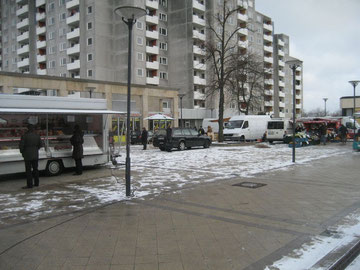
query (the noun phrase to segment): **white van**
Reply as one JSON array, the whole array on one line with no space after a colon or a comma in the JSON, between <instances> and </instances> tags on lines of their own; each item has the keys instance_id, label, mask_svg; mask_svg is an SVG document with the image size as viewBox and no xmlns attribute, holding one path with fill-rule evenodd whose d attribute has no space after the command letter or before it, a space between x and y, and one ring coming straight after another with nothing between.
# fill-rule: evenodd
<instances>
[{"instance_id":1,"label":"white van","mask_svg":"<svg viewBox=\"0 0 360 270\"><path fill-rule=\"evenodd\" d=\"M270 143L274 141L283 141L285 135L288 134L292 134L292 124L289 119L274 118L270 120L269 120L267 124L267 139Z\"/></svg>"},{"instance_id":2,"label":"white van","mask_svg":"<svg viewBox=\"0 0 360 270\"><path fill-rule=\"evenodd\" d=\"M269 115L240 115L231 117L227 126L224 130L224 139L227 140L235 141L256 140L262 138L267 129L267 122L271 119Z\"/></svg>"}]
</instances>

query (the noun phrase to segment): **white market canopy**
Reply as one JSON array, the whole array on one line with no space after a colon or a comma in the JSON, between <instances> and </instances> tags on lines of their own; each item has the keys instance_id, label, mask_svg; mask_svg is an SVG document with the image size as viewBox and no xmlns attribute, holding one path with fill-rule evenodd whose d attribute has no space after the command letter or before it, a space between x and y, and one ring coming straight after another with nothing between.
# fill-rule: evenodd
<instances>
[{"instance_id":1,"label":"white market canopy","mask_svg":"<svg viewBox=\"0 0 360 270\"><path fill-rule=\"evenodd\" d=\"M150 116L146 118L143 119L145 120L173 120L175 119L166 115L160 114L156 114L151 116Z\"/></svg>"}]
</instances>

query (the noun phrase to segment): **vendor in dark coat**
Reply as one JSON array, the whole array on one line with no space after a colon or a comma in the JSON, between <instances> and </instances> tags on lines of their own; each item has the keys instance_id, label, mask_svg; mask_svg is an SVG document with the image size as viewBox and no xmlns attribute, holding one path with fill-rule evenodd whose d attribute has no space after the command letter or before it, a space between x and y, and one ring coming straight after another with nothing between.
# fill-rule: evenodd
<instances>
[{"instance_id":1,"label":"vendor in dark coat","mask_svg":"<svg viewBox=\"0 0 360 270\"><path fill-rule=\"evenodd\" d=\"M143 127L141 137L141 141L143 145L143 150L146 150L147 146L148 133L145 127Z\"/></svg>"},{"instance_id":2,"label":"vendor in dark coat","mask_svg":"<svg viewBox=\"0 0 360 270\"><path fill-rule=\"evenodd\" d=\"M35 131L33 125L29 124L28 126L28 130L21 138L19 146L20 152L21 152L25 162L26 175L27 181L27 186L22 188L32 188L33 186L39 186L39 175L38 166L39 154L39 150L42 146L42 142L40 137ZM33 182L34 179L34 183Z\"/></svg>"},{"instance_id":3,"label":"vendor in dark coat","mask_svg":"<svg viewBox=\"0 0 360 270\"><path fill-rule=\"evenodd\" d=\"M83 145L84 141L83 137L83 133L80 129L79 125L75 125L74 130L73 136L70 139L70 141L73 147L73 151L72 156L75 161L76 165L76 173L73 175L81 175L83 170L82 164L83 152Z\"/></svg>"}]
</instances>

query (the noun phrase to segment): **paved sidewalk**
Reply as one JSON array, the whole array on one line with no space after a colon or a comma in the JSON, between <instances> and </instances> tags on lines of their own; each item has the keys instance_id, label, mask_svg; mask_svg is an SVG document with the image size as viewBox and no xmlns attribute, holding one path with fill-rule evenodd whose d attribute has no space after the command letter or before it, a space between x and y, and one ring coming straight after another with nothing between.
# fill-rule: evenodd
<instances>
[{"instance_id":1,"label":"paved sidewalk","mask_svg":"<svg viewBox=\"0 0 360 270\"><path fill-rule=\"evenodd\" d=\"M207 269L262 269L299 247L313 236L318 235L335 224L341 224L345 216L360 209L359 154L350 154L315 161L310 165L297 165L285 171L270 172L253 178L234 178L207 184L189 186L185 189L165 192L160 195L108 204L107 206L91 208L87 211L75 212L42 219L28 223L23 222L0 227L0 269L48 269L156 269L163 270L192 269L196 270ZM233 185L245 182L267 184L258 188L248 188ZM20 185L19 181L9 180L5 185L9 191ZM87 171L89 177L109 173L104 171Z\"/></svg>"}]
</instances>

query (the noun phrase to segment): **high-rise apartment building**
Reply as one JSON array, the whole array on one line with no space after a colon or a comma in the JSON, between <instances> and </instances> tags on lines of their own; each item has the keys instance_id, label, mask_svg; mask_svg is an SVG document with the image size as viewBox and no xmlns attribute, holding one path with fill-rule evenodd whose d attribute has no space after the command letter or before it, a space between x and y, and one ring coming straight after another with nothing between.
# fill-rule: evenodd
<instances>
[{"instance_id":1,"label":"high-rise apartment building","mask_svg":"<svg viewBox=\"0 0 360 270\"><path fill-rule=\"evenodd\" d=\"M89 79L126 82L127 78L127 57L128 35L127 27L113 10L124 1L66 0L1 0L1 29L0 58L1 70L15 72ZM207 117L216 117L216 100L208 100L205 90L210 65L206 63L206 56L202 45L209 37L206 22L218 11L224 0L132 0L148 10L148 14L137 21L133 28L133 51L132 80L133 84L178 88L180 93L186 94L183 99L184 117L186 124L199 125L200 119ZM255 10L255 0L228 0L232 7L240 9L229 22L234 27L241 26L236 38L238 49L243 51L250 50L259 54L262 58L267 71L264 81L265 90L261 107L251 113L260 111L280 117L290 116L292 111L292 89L291 70L284 64L289 57L289 36L274 34L273 20ZM302 108L302 70L298 69L296 76L296 112L300 115ZM236 113L231 103L225 105L228 115ZM164 99L162 106L165 110L172 105Z\"/></svg>"}]
</instances>

